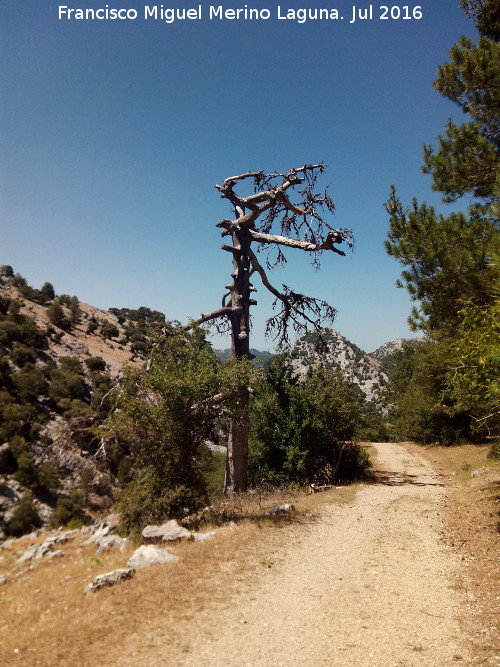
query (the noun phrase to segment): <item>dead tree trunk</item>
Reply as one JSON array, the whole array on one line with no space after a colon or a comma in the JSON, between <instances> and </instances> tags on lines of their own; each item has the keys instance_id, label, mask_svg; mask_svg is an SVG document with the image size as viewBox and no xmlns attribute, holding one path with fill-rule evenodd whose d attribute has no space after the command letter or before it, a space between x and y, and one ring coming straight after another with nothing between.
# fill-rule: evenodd
<instances>
[{"instance_id":1,"label":"dead tree trunk","mask_svg":"<svg viewBox=\"0 0 500 667\"><path fill-rule=\"evenodd\" d=\"M251 358L249 341L250 325L250 306L254 303L251 299L250 268L250 251L251 239L247 229L237 230L232 233L233 245L233 282L230 286L232 313L230 317L231 329L231 356L235 359ZM230 419L224 488L226 493L238 493L247 490L247 470L249 426L249 394L248 387L242 387L239 392L236 403L236 415Z\"/></svg>"},{"instance_id":2,"label":"dead tree trunk","mask_svg":"<svg viewBox=\"0 0 500 667\"><path fill-rule=\"evenodd\" d=\"M257 273L263 284L275 297L273 308L279 305L281 310L267 321L266 330L281 345L289 343L288 326L291 322L296 333L302 333L310 326L319 329L322 321L333 321L336 311L327 302L295 292L284 285L278 290L270 284L266 271L251 248L252 242L277 253L274 262L266 261L267 270L286 260L281 248L285 247L299 249L311 253L315 265L319 265L318 255L324 250L330 250L340 255L346 254L334 247L344 241L352 245L351 230L332 228L319 213L324 207L332 214L335 206L326 191L320 194L314 192L317 177L327 165L315 164L293 169L287 174L256 172L250 172L226 179L222 186L216 185L222 197L228 200L234 208L235 220L224 219L216 225L223 230L222 236L231 236L232 245L222 245L222 249L231 253L233 260L232 283L226 286L227 291L222 300L222 308L197 319L197 323L222 319L230 325L232 358L237 359L250 359L250 307L257 304L251 294L256 291L250 281L252 274ZM249 388L245 386L238 390L234 416L230 419L225 481L225 492L236 493L245 491L247 487L249 421ZM235 192L235 185L252 181L254 193L244 197ZM295 191L298 201L292 203L288 191L302 185L302 189ZM271 233L276 222L279 234Z\"/></svg>"}]
</instances>

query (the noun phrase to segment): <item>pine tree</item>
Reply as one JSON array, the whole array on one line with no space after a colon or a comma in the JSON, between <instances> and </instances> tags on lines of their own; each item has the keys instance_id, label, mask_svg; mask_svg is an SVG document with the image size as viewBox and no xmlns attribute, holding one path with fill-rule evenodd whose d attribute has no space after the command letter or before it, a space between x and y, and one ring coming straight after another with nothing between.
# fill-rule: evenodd
<instances>
[{"instance_id":1,"label":"pine tree","mask_svg":"<svg viewBox=\"0 0 500 667\"><path fill-rule=\"evenodd\" d=\"M498 245L500 178L500 82L499 7L496 1L462 0L461 5L482 33L476 45L463 36L450 51L450 62L440 67L435 87L443 96L458 104L468 116L468 122L458 125L450 120L436 150L429 146L424 147L424 172L432 174L434 189L443 193L443 201L450 202L467 195L474 200L466 212L438 216L432 207L414 201L412 207L404 207L393 188L386 208L391 218L386 250L405 266L399 286L406 288L418 305L412 312L410 324L425 331L430 343L413 356L413 372L406 388L395 402L393 416L404 425L402 436L424 441L436 439L449 443L474 434L478 437L498 426L498 357L494 351L500 344L498 327L493 325L498 315L498 269L491 260Z\"/></svg>"}]
</instances>

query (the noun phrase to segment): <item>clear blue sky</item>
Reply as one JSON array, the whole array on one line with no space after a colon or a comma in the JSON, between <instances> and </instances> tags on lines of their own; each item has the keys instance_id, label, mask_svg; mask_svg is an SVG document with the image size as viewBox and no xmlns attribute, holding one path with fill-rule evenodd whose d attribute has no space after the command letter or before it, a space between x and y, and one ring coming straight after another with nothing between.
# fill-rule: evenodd
<instances>
[{"instance_id":1,"label":"clear blue sky","mask_svg":"<svg viewBox=\"0 0 500 667\"><path fill-rule=\"evenodd\" d=\"M329 183L336 206L335 226L353 228L356 240L355 252L343 258L331 253L324 255L320 272L316 272L303 252L288 252L288 268L276 270L271 281L326 300L339 309L335 328L366 351L409 333L406 321L411 306L405 291L394 288L401 267L383 251L389 219L383 207L393 182L406 203L414 196L446 209L421 171L422 143L433 143L450 116L459 120L461 112L432 89L432 80L460 34L476 35L474 26L457 7L458 0L421 0L422 20L379 20L379 4L373 5L374 19L350 23L354 7L364 9L368 4L334 0L281 3L283 14L288 7L337 8L345 20L277 20L277 0L247 2L248 8L269 8L270 20L209 20L209 3L202 2L202 19L167 22L143 19L145 1L1 0L0 15L2 58L0 264L10 264L36 288L50 280L58 293L68 293L102 308L148 306L182 321L218 307L231 270L230 256L219 249L221 238L214 224L231 213L212 185L235 173L258 169L284 171L307 162L323 161L330 165L323 183ZM137 20L58 20L58 5L64 3L71 8L136 8ZM260 288L251 345L264 350L273 348L262 332L271 301ZM164 7L198 7L193 2L163 2ZM243 8L245 3L230 3L222 7Z\"/></svg>"}]
</instances>

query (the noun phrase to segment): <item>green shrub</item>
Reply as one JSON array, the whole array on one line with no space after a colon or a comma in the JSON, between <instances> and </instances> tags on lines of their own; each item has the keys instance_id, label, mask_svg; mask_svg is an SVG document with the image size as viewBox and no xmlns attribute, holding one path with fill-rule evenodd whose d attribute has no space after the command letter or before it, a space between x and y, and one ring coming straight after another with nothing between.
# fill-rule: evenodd
<instances>
[{"instance_id":1,"label":"green shrub","mask_svg":"<svg viewBox=\"0 0 500 667\"><path fill-rule=\"evenodd\" d=\"M122 518L122 525L128 532L137 527L141 528L150 523L159 523L170 517L180 517L205 504L209 499L199 480L192 479L188 484L176 484L168 485L154 466L150 465L139 470L133 480L120 492L118 505Z\"/></svg>"},{"instance_id":2,"label":"green shrub","mask_svg":"<svg viewBox=\"0 0 500 667\"><path fill-rule=\"evenodd\" d=\"M320 368L302 380L294 377L291 366L284 356L276 356L268 363L266 371L267 385L258 392L251 406L251 420L249 472L252 483L257 485L263 480L284 484L332 483L341 479L361 478L366 472L368 461L359 448L355 448L351 443L360 417L360 409L355 391L338 375Z\"/></svg>"},{"instance_id":3,"label":"green shrub","mask_svg":"<svg viewBox=\"0 0 500 667\"><path fill-rule=\"evenodd\" d=\"M12 266L10 265L2 265L0 268L0 275L5 277L10 278L14 277L14 271Z\"/></svg>"},{"instance_id":4,"label":"green shrub","mask_svg":"<svg viewBox=\"0 0 500 667\"><path fill-rule=\"evenodd\" d=\"M48 384L42 371L38 369L31 363L26 363L22 369L12 375L12 382L17 390L22 401L27 402L33 402L38 396L47 394L48 388Z\"/></svg>"},{"instance_id":5,"label":"green shrub","mask_svg":"<svg viewBox=\"0 0 500 667\"><path fill-rule=\"evenodd\" d=\"M71 328L71 321L66 315L65 311L63 307L61 297L59 297L53 301L47 309L47 315L51 323L56 326L65 330Z\"/></svg>"},{"instance_id":6,"label":"green shrub","mask_svg":"<svg viewBox=\"0 0 500 667\"><path fill-rule=\"evenodd\" d=\"M87 388L84 377L84 372L81 364L76 357L61 357L59 366L50 372L49 396L58 404L64 399L83 399L87 394Z\"/></svg>"},{"instance_id":7,"label":"green shrub","mask_svg":"<svg viewBox=\"0 0 500 667\"><path fill-rule=\"evenodd\" d=\"M90 371L106 371L106 362L101 357L95 356L97 357L91 357L87 358L84 362Z\"/></svg>"},{"instance_id":8,"label":"green shrub","mask_svg":"<svg viewBox=\"0 0 500 667\"><path fill-rule=\"evenodd\" d=\"M55 291L53 285L49 282L45 282L39 291L41 298L42 302L45 303L51 301L55 298Z\"/></svg>"},{"instance_id":9,"label":"green shrub","mask_svg":"<svg viewBox=\"0 0 500 667\"><path fill-rule=\"evenodd\" d=\"M24 486L34 486L36 479L36 471L34 461L34 454L28 450L23 450L16 458L18 468L14 474L15 479Z\"/></svg>"},{"instance_id":10,"label":"green shrub","mask_svg":"<svg viewBox=\"0 0 500 667\"><path fill-rule=\"evenodd\" d=\"M98 328L99 326L98 322L93 318L89 321L89 322L87 326L87 333L90 334L94 333Z\"/></svg>"},{"instance_id":11,"label":"green shrub","mask_svg":"<svg viewBox=\"0 0 500 667\"><path fill-rule=\"evenodd\" d=\"M94 414L93 409L86 403L78 399L61 398L58 402L58 406L66 420L69 420L81 417L86 417Z\"/></svg>"},{"instance_id":12,"label":"green shrub","mask_svg":"<svg viewBox=\"0 0 500 667\"><path fill-rule=\"evenodd\" d=\"M37 488L44 491L52 492L61 487L61 479L57 463L53 461L47 461L38 466L36 472L36 484Z\"/></svg>"},{"instance_id":13,"label":"green shrub","mask_svg":"<svg viewBox=\"0 0 500 667\"><path fill-rule=\"evenodd\" d=\"M488 458L494 459L496 460L500 460L500 440L499 440L491 444L488 454Z\"/></svg>"},{"instance_id":14,"label":"green shrub","mask_svg":"<svg viewBox=\"0 0 500 667\"><path fill-rule=\"evenodd\" d=\"M36 360L36 350L16 341L13 345L11 350L10 357L11 360L16 366L20 368L29 362L33 364Z\"/></svg>"},{"instance_id":15,"label":"green shrub","mask_svg":"<svg viewBox=\"0 0 500 667\"><path fill-rule=\"evenodd\" d=\"M66 526L71 523L74 528L86 524L89 520L84 509L84 500L80 491L74 488L68 497L60 498L57 503L56 507L51 517L50 524L53 527Z\"/></svg>"},{"instance_id":16,"label":"green shrub","mask_svg":"<svg viewBox=\"0 0 500 667\"><path fill-rule=\"evenodd\" d=\"M78 297L74 296L71 299L69 306L70 315L69 316L71 326L75 326L81 322L82 310L80 309Z\"/></svg>"},{"instance_id":17,"label":"green shrub","mask_svg":"<svg viewBox=\"0 0 500 667\"><path fill-rule=\"evenodd\" d=\"M103 338L107 339L111 339L119 336L119 329L113 324L105 319L101 326L100 332Z\"/></svg>"},{"instance_id":18,"label":"green shrub","mask_svg":"<svg viewBox=\"0 0 500 667\"><path fill-rule=\"evenodd\" d=\"M16 537L29 533L41 526L42 522L35 505L33 497L31 493L26 493L20 500L14 509L12 514L5 528L6 534Z\"/></svg>"},{"instance_id":19,"label":"green shrub","mask_svg":"<svg viewBox=\"0 0 500 667\"><path fill-rule=\"evenodd\" d=\"M28 435L31 425L35 418L35 412L31 404L23 405L15 403L13 397L5 392L0 392L0 441L10 441L13 436L20 435Z\"/></svg>"},{"instance_id":20,"label":"green shrub","mask_svg":"<svg viewBox=\"0 0 500 667\"><path fill-rule=\"evenodd\" d=\"M117 447L116 466L128 451L132 462L131 481L121 494L119 504L125 526L130 529L152 521L160 521L170 517L181 516L200 507L208 500L202 461L205 440L215 428L221 407L207 399L221 392L233 392L239 381L239 369L235 365L233 375L225 375L226 371L204 339L203 332L197 329L187 331L170 326L169 335L159 340L148 370L129 371L125 379L122 393L117 397L116 407L107 425L112 428L121 447Z\"/></svg>"}]
</instances>

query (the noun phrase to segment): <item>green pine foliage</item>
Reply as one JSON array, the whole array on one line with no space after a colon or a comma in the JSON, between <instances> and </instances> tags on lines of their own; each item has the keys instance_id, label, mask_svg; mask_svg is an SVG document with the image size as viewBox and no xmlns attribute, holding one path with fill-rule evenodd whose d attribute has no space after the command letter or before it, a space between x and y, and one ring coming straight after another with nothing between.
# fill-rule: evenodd
<instances>
[{"instance_id":1,"label":"green pine foliage","mask_svg":"<svg viewBox=\"0 0 500 667\"><path fill-rule=\"evenodd\" d=\"M439 147L437 151L426 145L424 153L424 171L433 175L434 183L433 188L443 193L445 201L450 201L469 193L477 198L493 199L499 184L498 166L500 147L498 133L500 114L500 44L483 35L476 44L463 36L450 52L450 61L439 68L439 77L434 85L442 95L456 103L470 117L471 121L458 126L449 120L444 136L438 137Z\"/></svg>"},{"instance_id":2,"label":"green pine foliage","mask_svg":"<svg viewBox=\"0 0 500 667\"><path fill-rule=\"evenodd\" d=\"M406 287L412 299L420 305L413 309L409 322L413 329L422 329L430 333L439 330L452 331L456 325L458 315L467 300L481 306L490 302L494 276L487 270L491 245L498 234L496 226L489 216L484 214L484 208L475 207L469 216L457 212L448 216L436 215L434 208L414 201L411 207L404 208L393 187L386 209L391 217L386 249L389 254L399 260L405 268L402 274L403 282L398 282L399 287Z\"/></svg>"},{"instance_id":3,"label":"green pine foliage","mask_svg":"<svg viewBox=\"0 0 500 667\"><path fill-rule=\"evenodd\" d=\"M469 119L462 126L449 121L444 135L438 138L438 150L426 146L424 152L424 171L433 175L433 189L442 192L444 202L452 202L465 195L476 199L466 212L439 216L433 208L415 201L411 207L404 207L393 188L386 208L391 218L386 250L400 261L404 268L399 286L405 287L416 304L409 324L426 332L428 343L410 354L407 350L391 372L387 397L391 409L390 418L395 437L450 444L468 439L477 440L498 432L500 411L498 382L500 338L498 324L499 271L498 264L498 234L500 179L499 139L500 115L500 59L498 2L463 0L461 5L475 21L481 35L477 44L463 36L450 52L450 61L441 67L435 86L440 93L460 106Z\"/></svg>"}]
</instances>

